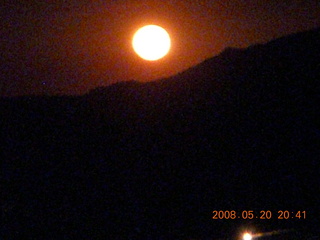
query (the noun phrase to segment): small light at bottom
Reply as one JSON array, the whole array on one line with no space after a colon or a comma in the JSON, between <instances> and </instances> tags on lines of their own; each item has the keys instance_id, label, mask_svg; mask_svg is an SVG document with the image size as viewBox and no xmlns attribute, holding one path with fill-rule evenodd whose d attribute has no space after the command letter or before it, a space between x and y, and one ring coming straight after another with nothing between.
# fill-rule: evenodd
<instances>
[{"instance_id":1,"label":"small light at bottom","mask_svg":"<svg viewBox=\"0 0 320 240\"><path fill-rule=\"evenodd\" d=\"M251 240L252 239L252 235L248 233L245 233L243 236L243 240Z\"/></svg>"}]
</instances>

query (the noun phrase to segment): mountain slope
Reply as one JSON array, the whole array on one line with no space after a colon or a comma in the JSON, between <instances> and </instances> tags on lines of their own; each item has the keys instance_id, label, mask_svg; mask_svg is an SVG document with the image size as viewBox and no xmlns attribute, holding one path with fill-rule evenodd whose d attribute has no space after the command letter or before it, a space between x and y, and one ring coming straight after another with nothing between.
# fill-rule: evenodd
<instances>
[{"instance_id":1,"label":"mountain slope","mask_svg":"<svg viewBox=\"0 0 320 240\"><path fill-rule=\"evenodd\" d=\"M180 239L218 237L226 238L237 232L239 227L251 224L261 231L270 231L283 228L293 228L297 231L317 231L319 206L319 127L318 114L319 106L320 28L311 31L291 35L266 44L253 46L246 49L228 49L219 55L173 77L149 83L127 82L94 90L81 97L29 97L1 99L1 135L3 152L1 176L4 180L2 211L4 223L1 229L1 236L6 239L36 238L45 239L62 237L92 239L110 238L153 239ZM272 210L275 217L267 223L260 220L212 220L212 210L254 210L258 215L261 210ZM307 211L309 217L302 221L276 220L277 210Z\"/></svg>"}]
</instances>

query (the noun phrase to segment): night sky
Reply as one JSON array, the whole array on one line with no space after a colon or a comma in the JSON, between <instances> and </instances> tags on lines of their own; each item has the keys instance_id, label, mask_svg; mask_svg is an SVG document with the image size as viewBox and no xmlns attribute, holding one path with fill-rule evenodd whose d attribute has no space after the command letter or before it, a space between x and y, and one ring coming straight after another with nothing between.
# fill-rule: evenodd
<instances>
[{"instance_id":1,"label":"night sky","mask_svg":"<svg viewBox=\"0 0 320 240\"><path fill-rule=\"evenodd\" d=\"M50 95L57 94L83 94L91 89L121 81L131 80L148 81L170 76L182 71L220 53L225 47L245 47L257 43L263 43L275 38L289 34L314 28L320 26L320 0L310 0L306 1L296 0L260 0L221 0L211 1L207 0L161 1L150 0L84 1L73 0L59 1L50 1L28 0L14 2L5 0L0 9L0 46L1 56L0 67L1 75L0 95L5 96L40 94ZM154 62L144 61L135 54L131 46L131 40L134 33L138 28L147 24L158 24L165 28L171 36L172 46L170 53L161 60Z\"/></svg>"}]
</instances>

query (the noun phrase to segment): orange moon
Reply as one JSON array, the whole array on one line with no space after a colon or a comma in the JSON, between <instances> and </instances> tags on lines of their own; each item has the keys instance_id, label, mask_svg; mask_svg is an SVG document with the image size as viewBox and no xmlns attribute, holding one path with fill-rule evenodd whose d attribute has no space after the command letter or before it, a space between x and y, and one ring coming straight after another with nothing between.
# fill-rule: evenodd
<instances>
[{"instance_id":1,"label":"orange moon","mask_svg":"<svg viewBox=\"0 0 320 240\"><path fill-rule=\"evenodd\" d=\"M141 28L135 33L133 37L132 44L134 50L141 58L149 61L153 61L158 60L162 58L167 55L170 49L171 45L171 40L169 35L165 29L159 26L155 25L148 25Z\"/></svg>"}]
</instances>

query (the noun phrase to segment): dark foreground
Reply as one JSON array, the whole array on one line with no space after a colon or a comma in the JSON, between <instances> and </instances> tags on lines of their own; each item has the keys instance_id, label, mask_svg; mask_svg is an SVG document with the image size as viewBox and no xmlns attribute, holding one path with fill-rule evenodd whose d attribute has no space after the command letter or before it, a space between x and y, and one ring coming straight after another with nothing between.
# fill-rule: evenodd
<instances>
[{"instance_id":1,"label":"dark foreground","mask_svg":"<svg viewBox=\"0 0 320 240\"><path fill-rule=\"evenodd\" d=\"M308 239L319 235L320 192L319 187L320 126L319 122L320 38L319 29L276 40L265 45L254 46L244 50L228 49L220 55L174 77L147 84L129 82L95 90L84 96L74 97L26 97L1 99L1 180L1 239L236 239L239 233L247 228L257 232L268 232L281 229L293 229L292 234L276 235L264 239ZM254 211L254 219L212 219L214 210L234 210L241 216L242 211ZM291 215L289 219L277 219L280 211L289 210ZM271 219L259 219L262 211L272 211ZM306 211L306 219L295 218L297 211Z\"/></svg>"}]
</instances>

